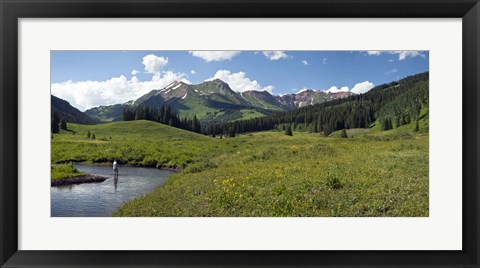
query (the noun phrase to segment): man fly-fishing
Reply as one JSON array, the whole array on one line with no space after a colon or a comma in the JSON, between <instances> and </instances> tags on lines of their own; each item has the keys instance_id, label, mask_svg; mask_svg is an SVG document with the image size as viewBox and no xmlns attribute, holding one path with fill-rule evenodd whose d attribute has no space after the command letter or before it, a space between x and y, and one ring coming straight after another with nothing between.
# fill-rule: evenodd
<instances>
[{"instance_id":1,"label":"man fly-fishing","mask_svg":"<svg viewBox=\"0 0 480 268\"><path fill-rule=\"evenodd\" d=\"M118 178L118 165L115 159L114 160L113 164L114 178Z\"/></svg>"}]
</instances>

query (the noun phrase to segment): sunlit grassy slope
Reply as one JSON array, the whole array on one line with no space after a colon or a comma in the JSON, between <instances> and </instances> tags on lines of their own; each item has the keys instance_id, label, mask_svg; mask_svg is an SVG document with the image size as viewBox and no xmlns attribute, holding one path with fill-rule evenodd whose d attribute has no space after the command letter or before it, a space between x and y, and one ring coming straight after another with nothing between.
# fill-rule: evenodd
<instances>
[{"instance_id":1,"label":"sunlit grassy slope","mask_svg":"<svg viewBox=\"0 0 480 268\"><path fill-rule=\"evenodd\" d=\"M165 165L163 166L183 168L189 163L198 161L215 149L215 144L210 142L211 138L195 133L171 127L155 122L141 120L141 121L116 122L97 125L88 125L68 124L69 131L64 131L60 134L54 134L52 140L52 162L57 163L73 161L86 161L99 163L116 160L123 164L150 166ZM95 135L95 140L86 138L88 130Z\"/></svg>"},{"instance_id":2,"label":"sunlit grassy slope","mask_svg":"<svg viewBox=\"0 0 480 268\"><path fill-rule=\"evenodd\" d=\"M139 197L119 207L114 216L429 216L428 193L428 131L413 132L409 129L396 129L384 132L364 133L349 138L323 137L319 134L295 132L292 138L280 132L260 132L224 139L213 138L146 121L132 121L90 126L69 124L69 128L77 133L64 132L54 135L52 142L52 162L79 161L103 162L116 158L125 163L147 165L159 165L185 167L184 171L170 177L164 186L147 195ZM86 139L88 129L96 135L96 140Z\"/></svg>"}]
</instances>

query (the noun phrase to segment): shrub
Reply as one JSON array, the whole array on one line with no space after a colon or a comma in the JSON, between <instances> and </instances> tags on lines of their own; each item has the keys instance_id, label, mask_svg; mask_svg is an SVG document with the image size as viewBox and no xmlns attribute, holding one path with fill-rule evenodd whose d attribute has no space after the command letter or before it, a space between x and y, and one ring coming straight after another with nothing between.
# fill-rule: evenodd
<instances>
[{"instance_id":1,"label":"shrub","mask_svg":"<svg viewBox=\"0 0 480 268\"><path fill-rule=\"evenodd\" d=\"M153 157L149 156L145 156L143 160L143 162L142 160L144 166L148 166L152 167L157 166L157 162Z\"/></svg>"}]
</instances>

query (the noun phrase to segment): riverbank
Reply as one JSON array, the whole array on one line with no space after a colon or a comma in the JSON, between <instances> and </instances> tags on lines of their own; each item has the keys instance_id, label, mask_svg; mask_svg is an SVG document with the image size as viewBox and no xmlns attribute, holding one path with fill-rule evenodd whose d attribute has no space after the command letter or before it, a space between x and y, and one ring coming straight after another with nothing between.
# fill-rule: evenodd
<instances>
[{"instance_id":1,"label":"riverbank","mask_svg":"<svg viewBox=\"0 0 480 268\"><path fill-rule=\"evenodd\" d=\"M85 174L87 175L82 175L74 177L65 178L56 180L51 180L51 186L59 186L76 184L87 183L96 183L105 181L108 177L93 175Z\"/></svg>"},{"instance_id":2,"label":"riverbank","mask_svg":"<svg viewBox=\"0 0 480 268\"><path fill-rule=\"evenodd\" d=\"M179 172L181 172L185 169L183 168L175 165L171 166L162 164L150 165L152 164L134 163L136 164L128 163L119 163L119 168L126 167L139 167L152 168L156 168L161 170L165 170ZM70 162L83 165L102 166L111 166L114 164L111 162L101 162L81 161L70 161Z\"/></svg>"},{"instance_id":3,"label":"riverbank","mask_svg":"<svg viewBox=\"0 0 480 268\"><path fill-rule=\"evenodd\" d=\"M119 175L118 179L113 179L112 170L110 166L86 165L78 165L74 164L74 167L87 174L93 174L108 177L104 182L94 183L85 183L56 187L50 187L51 197L51 217L110 217L117 207L130 200L142 195L150 193L164 184L168 177L175 174L175 172L153 168L127 167L122 167L119 171Z\"/></svg>"},{"instance_id":4,"label":"riverbank","mask_svg":"<svg viewBox=\"0 0 480 268\"><path fill-rule=\"evenodd\" d=\"M105 181L108 177L103 176L93 175L80 171L73 166L73 162L58 164L52 166L52 172L51 187L58 186L87 183L96 183ZM166 170L176 172L180 172L184 169L175 166L171 166L161 165L156 166L139 164L132 165L127 163L127 164L120 166L120 170L124 167L132 167L139 168L143 167L148 168L154 168L162 170ZM109 162L102 162L92 163L83 161L79 161L78 164L105 167L110 167L112 164Z\"/></svg>"}]
</instances>

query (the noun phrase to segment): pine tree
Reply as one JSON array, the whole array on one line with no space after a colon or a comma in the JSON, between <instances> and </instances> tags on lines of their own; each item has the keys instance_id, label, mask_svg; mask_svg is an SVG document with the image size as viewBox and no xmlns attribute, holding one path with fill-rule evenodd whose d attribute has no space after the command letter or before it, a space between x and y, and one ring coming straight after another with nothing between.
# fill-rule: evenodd
<instances>
[{"instance_id":1,"label":"pine tree","mask_svg":"<svg viewBox=\"0 0 480 268\"><path fill-rule=\"evenodd\" d=\"M313 133L317 133L319 132L318 129L318 121L316 120L314 120L312 129Z\"/></svg>"},{"instance_id":2,"label":"pine tree","mask_svg":"<svg viewBox=\"0 0 480 268\"><path fill-rule=\"evenodd\" d=\"M292 130L290 125L289 125L286 130L285 133L285 135L292 136L293 136Z\"/></svg>"},{"instance_id":3,"label":"pine tree","mask_svg":"<svg viewBox=\"0 0 480 268\"><path fill-rule=\"evenodd\" d=\"M191 131L199 133L201 132L201 127L200 123L197 118L195 114L192 121L191 130Z\"/></svg>"},{"instance_id":4,"label":"pine tree","mask_svg":"<svg viewBox=\"0 0 480 268\"><path fill-rule=\"evenodd\" d=\"M162 123L167 124L170 118L170 108L167 104L164 109L163 120L162 118Z\"/></svg>"},{"instance_id":5,"label":"pine tree","mask_svg":"<svg viewBox=\"0 0 480 268\"><path fill-rule=\"evenodd\" d=\"M51 132L54 133L59 133L60 131L59 125L60 121L59 117L56 111L53 114L53 116L51 124Z\"/></svg>"},{"instance_id":6,"label":"pine tree","mask_svg":"<svg viewBox=\"0 0 480 268\"><path fill-rule=\"evenodd\" d=\"M415 126L414 131L417 132L419 131L419 121L418 116L415 120Z\"/></svg>"},{"instance_id":7,"label":"pine tree","mask_svg":"<svg viewBox=\"0 0 480 268\"><path fill-rule=\"evenodd\" d=\"M96 139L95 134L93 133L91 138L94 140Z\"/></svg>"},{"instance_id":8,"label":"pine tree","mask_svg":"<svg viewBox=\"0 0 480 268\"><path fill-rule=\"evenodd\" d=\"M235 137L235 132L234 128L231 128L229 131L229 137Z\"/></svg>"},{"instance_id":9,"label":"pine tree","mask_svg":"<svg viewBox=\"0 0 480 268\"><path fill-rule=\"evenodd\" d=\"M87 138L90 139L91 135L90 129L87 133Z\"/></svg>"},{"instance_id":10,"label":"pine tree","mask_svg":"<svg viewBox=\"0 0 480 268\"><path fill-rule=\"evenodd\" d=\"M401 125L403 125L407 124L407 120L405 115L403 113L401 120Z\"/></svg>"},{"instance_id":11,"label":"pine tree","mask_svg":"<svg viewBox=\"0 0 480 268\"><path fill-rule=\"evenodd\" d=\"M341 137L342 138L348 138L347 133L345 127L343 130L342 128Z\"/></svg>"},{"instance_id":12,"label":"pine tree","mask_svg":"<svg viewBox=\"0 0 480 268\"><path fill-rule=\"evenodd\" d=\"M61 121L60 126L61 129L66 130L67 130L67 123L65 118L64 117Z\"/></svg>"},{"instance_id":13,"label":"pine tree","mask_svg":"<svg viewBox=\"0 0 480 268\"><path fill-rule=\"evenodd\" d=\"M393 128L391 120L389 118L385 118L382 123L382 129L385 130L389 130Z\"/></svg>"}]
</instances>

